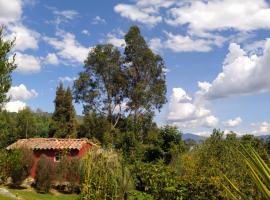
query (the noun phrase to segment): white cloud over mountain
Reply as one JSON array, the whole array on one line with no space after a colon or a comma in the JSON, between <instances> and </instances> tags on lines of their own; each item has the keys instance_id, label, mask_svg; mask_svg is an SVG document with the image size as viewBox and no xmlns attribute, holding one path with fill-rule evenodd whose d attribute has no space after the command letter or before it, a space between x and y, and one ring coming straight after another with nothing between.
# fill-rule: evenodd
<instances>
[{"instance_id":1,"label":"white cloud over mountain","mask_svg":"<svg viewBox=\"0 0 270 200\"><path fill-rule=\"evenodd\" d=\"M234 119L230 119L224 122L223 123L225 127L236 127L240 125L242 121L243 120L239 117L238 117Z\"/></svg>"},{"instance_id":2,"label":"white cloud over mountain","mask_svg":"<svg viewBox=\"0 0 270 200\"><path fill-rule=\"evenodd\" d=\"M186 91L181 88L173 88L173 91L169 101L169 109L167 117L167 119L170 123L182 128L186 129L187 128L191 128L200 126L203 127L212 128L217 126L219 121L218 118L213 115L209 109L207 109L203 102L198 102L187 95Z\"/></svg>"}]
</instances>

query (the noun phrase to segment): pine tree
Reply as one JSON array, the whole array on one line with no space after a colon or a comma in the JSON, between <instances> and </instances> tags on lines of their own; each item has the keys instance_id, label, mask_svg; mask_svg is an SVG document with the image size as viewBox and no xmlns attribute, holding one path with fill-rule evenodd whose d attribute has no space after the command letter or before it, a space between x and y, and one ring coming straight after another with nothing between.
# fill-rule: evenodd
<instances>
[{"instance_id":1,"label":"pine tree","mask_svg":"<svg viewBox=\"0 0 270 200\"><path fill-rule=\"evenodd\" d=\"M76 137L76 116L74 107L72 103L72 94L70 89L69 87L66 91L64 88L63 83L59 83L61 84L57 87L56 96L56 97L54 101L55 105L55 110L52 117L52 122L50 128L50 137L56 137L63 138Z\"/></svg>"}]
</instances>

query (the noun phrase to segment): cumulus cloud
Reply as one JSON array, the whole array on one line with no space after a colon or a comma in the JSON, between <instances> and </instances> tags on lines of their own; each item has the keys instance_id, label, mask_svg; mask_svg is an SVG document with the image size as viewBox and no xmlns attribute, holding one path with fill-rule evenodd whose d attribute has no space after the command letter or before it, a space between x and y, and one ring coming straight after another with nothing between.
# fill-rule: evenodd
<instances>
[{"instance_id":1,"label":"cumulus cloud","mask_svg":"<svg viewBox=\"0 0 270 200\"><path fill-rule=\"evenodd\" d=\"M47 57L45 58L45 62L48 64L56 65L60 63L59 62L57 55L54 53L48 53Z\"/></svg>"},{"instance_id":2,"label":"cumulus cloud","mask_svg":"<svg viewBox=\"0 0 270 200\"><path fill-rule=\"evenodd\" d=\"M41 63L40 59L31 55L25 54L18 52L16 52L16 56L15 63L17 66L16 71L20 73L27 74L32 73L36 73L40 71L41 69Z\"/></svg>"},{"instance_id":3,"label":"cumulus cloud","mask_svg":"<svg viewBox=\"0 0 270 200\"><path fill-rule=\"evenodd\" d=\"M38 43L40 35L38 32L31 30L25 26L22 25L22 24L18 24L16 25L12 25L8 26L8 28L11 34L10 34L8 38L11 39L12 39L16 38L15 45L15 50L19 50L23 51L27 49L37 49L38 47Z\"/></svg>"},{"instance_id":4,"label":"cumulus cloud","mask_svg":"<svg viewBox=\"0 0 270 200\"><path fill-rule=\"evenodd\" d=\"M19 111L24 109L25 107L26 109L26 103L25 103L21 101L11 101L9 102L4 105L4 109L9 112L19 112Z\"/></svg>"},{"instance_id":5,"label":"cumulus cloud","mask_svg":"<svg viewBox=\"0 0 270 200\"><path fill-rule=\"evenodd\" d=\"M223 63L222 71L218 75L211 83L207 82L199 82L198 85L201 90L196 93L200 96L207 99L214 99L227 97L237 95L245 95L263 92L270 90L270 70L269 66L270 54L270 40L268 39L265 43L263 53L262 55L258 55L254 54L249 55L238 45L234 43L230 44L229 48L229 52L226 57Z\"/></svg>"},{"instance_id":6,"label":"cumulus cloud","mask_svg":"<svg viewBox=\"0 0 270 200\"><path fill-rule=\"evenodd\" d=\"M5 0L0 0L0 24L4 24L7 25L12 22L16 22L16 21L20 20L22 13L22 1L20 0L14 0L7 3L7 1Z\"/></svg>"},{"instance_id":7,"label":"cumulus cloud","mask_svg":"<svg viewBox=\"0 0 270 200\"><path fill-rule=\"evenodd\" d=\"M169 111L167 117L168 121L173 124L178 126L180 128L191 128L199 126L208 127L214 127L218 125L219 120L212 114L210 110L206 108L204 104L201 102L194 101L186 92L186 91L181 88L173 88L173 92L170 98L169 105Z\"/></svg>"},{"instance_id":8,"label":"cumulus cloud","mask_svg":"<svg viewBox=\"0 0 270 200\"><path fill-rule=\"evenodd\" d=\"M18 85L20 86L12 86L8 92L7 95L12 101L21 100L27 100L38 96L38 94L34 89L28 90L26 86L23 84Z\"/></svg>"},{"instance_id":9,"label":"cumulus cloud","mask_svg":"<svg viewBox=\"0 0 270 200\"><path fill-rule=\"evenodd\" d=\"M270 9L268 3L264 0L232 0L210 1L205 1L201 0L199 1L190 1L186 3L181 4L172 8L168 11L169 15L166 20L167 23L171 25L178 26L187 25L189 29L200 31L226 30L230 29L234 29L240 31L247 31L259 29L270 29L270 24L268 23L270 19Z\"/></svg>"},{"instance_id":10,"label":"cumulus cloud","mask_svg":"<svg viewBox=\"0 0 270 200\"><path fill-rule=\"evenodd\" d=\"M239 117L234 118L236 119L230 119L224 122L223 123L225 127L235 127L240 125L242 121L243 120Z\"/></svg>"},{"instance_id":11,"label":"cumulus cloud","mask_svg":"<svg viewBox=\"0 0 270 200\"><path fill-rule=\"evenodd\" d=\"M8 92L7 95L10 99L10 102L9 102L4 105L4 109L10 112L17 112L25 108L26 107L26 103L22 101L28 100L32 98L34 98L38 96L38 93L33 89L27 89L27 87L23 84L18 85L20 86L12 86Z\"/></svg>"},{"instance_id":12,"label":"cumulus cloud","mask_svg":"<svg viewBox=\"0 0 270 200\"><path fill-rule=\"evenodd\" d=\"M78 42L74 34L67 32L61 31L56 34L58 36L57 38L45 37L44 40L50 45L57 50L57 55L63 59L74 64L81 63L85 60L88 54L90 48L85 47Z\"/></svg>"}]
</instances>

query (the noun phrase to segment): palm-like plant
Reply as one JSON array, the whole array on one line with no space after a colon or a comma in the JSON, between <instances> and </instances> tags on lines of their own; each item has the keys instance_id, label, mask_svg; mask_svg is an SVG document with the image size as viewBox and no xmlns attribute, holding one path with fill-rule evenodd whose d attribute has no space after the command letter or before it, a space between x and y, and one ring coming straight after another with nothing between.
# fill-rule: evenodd
<instances>
[{"instance_id":1,"label":"palm-like plant","mask_svg":"<svg viewBox=\"0 0 270 200\"><path fill-rule=\"evenodd\" d=\"M270 182L270 169L268 165L266 163L252 147L242 147L243 151L241 152L240 152L246 165L248 166L248 173L257 187L257 188L264 198L265 199L270 200L270 188L269 190ZM242 193L240 189L231 181L225 176L224 176L227 181L231 187L233 189L230 189L224 185L224 189L225 188L232 199L244 199L249 199L246 195Z\"/></svg>"}]
</instances>

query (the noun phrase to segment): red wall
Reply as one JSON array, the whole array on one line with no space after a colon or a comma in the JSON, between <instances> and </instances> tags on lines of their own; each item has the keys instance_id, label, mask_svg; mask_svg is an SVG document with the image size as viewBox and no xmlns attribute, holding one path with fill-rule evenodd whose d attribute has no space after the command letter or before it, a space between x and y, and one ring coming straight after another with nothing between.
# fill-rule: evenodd
<instances>
[{"instance_id":1,"label":"red wall","mask_svg":"<svg viewBox=\"0 0 270 200\"><path fill-rule=\"evenodd\" d=\"M60 152L56 150L36 150L34 151L33 152L34 158L34 162L30 173L31 177L35 178L36 174L37 165L41 155L43 154L49 158L52 162L55 162L55 156L57 152ZM68 157L71 158L79 157L80 158L84 156L89 150L92 146L91 144L86 144L79 150L72 150L68 153Z\"/></svg>"}]
</instances>

